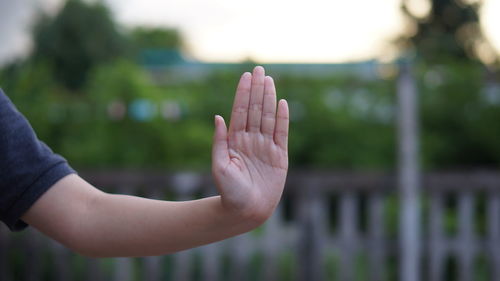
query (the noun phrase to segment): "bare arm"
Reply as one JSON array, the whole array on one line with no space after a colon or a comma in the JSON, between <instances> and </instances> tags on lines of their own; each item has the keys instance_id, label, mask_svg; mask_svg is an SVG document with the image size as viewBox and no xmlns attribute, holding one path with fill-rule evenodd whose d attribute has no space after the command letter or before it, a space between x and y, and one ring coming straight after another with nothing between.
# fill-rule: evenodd
<instances>
[{"instance_id":1,"label":"bare arm","mask_svg":"<svg viewBox=\"0 0 500 281\"><path fill-rule=\"evenodd\" d=\"M223 209L219 196L190 201L178 202L154 200L131 196L107 194L96 189L76 175L71 175L64 178L53 186L28 212L24 217L27 222L47 235L61 242L70 248L82 254L96 257L161 255L213 242L248 231L262 223L265 218L247 216Z\"/></svg>"},{"instance_id":2,"label":"bare arm","mask_svg":"<svg viewBox=\"0 0 500 281\"><path fill-rule=\"evenodd\" d=\"M122 195L114 195L101 192L76 175L67 176L58 182L37 201L23 217L24 221L76 251L89 256L133 256L160 255L182 250L217 241L251 230L265 221L272 213L279 201L283 190L288 166L287 150L288 122L288 108L285 101L280 101L277 107L274 83L270 77L265 77L263 68L257 67L252 74L246 72L239 82L232 113L229 132L222 117L216 116L213 152L212 171L221 195L197 200L180 202L162 201Z\"/></svg>"}]
</instances>

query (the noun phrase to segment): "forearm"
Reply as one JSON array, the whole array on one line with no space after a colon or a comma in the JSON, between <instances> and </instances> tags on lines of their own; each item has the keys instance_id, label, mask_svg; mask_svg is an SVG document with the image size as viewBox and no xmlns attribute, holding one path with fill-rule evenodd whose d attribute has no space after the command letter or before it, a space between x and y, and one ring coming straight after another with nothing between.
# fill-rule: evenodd
<instances>
[{"instance_id":1,"label":"forearm","mask_svg":"<svg viewBox=\"0 0 500 281\"><path fill-rule=\"evenodd\" d=\"M190 201L178 202L154 200L131 196L107 194L98 190L75 174L64 178L47 191L23 217L26 222L72 249L82 254L95 257L160 255L174 252L221 240L250 230L256 227L266 219L266 215L227 209L223 207L219 196Z\"/></svg>"},{"instance_id":2,"label":"forearm","mask_svg":"<svg viewBox=\"0 0 500 281\"><path fill-rule=\"evenodd\" d=\"M153 200L130 196L120 195L102 194L92 205L88 219L82 226L82 242L80 251L84 254L92 256L137 256L166 254L218 241L251 230L264 221L260 218L241 214L227 210L223 207L219 196L190 201L177 202Z\"/></svg>"}]
</instances>

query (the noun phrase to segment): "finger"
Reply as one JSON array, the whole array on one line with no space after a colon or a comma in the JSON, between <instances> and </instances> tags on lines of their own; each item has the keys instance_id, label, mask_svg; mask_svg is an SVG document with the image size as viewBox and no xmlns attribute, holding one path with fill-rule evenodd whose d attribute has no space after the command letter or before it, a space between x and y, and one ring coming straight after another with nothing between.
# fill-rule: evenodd
<instances>
[{"instance_id":1,"label":"finger","mask_svg":"<svg viewBox=\"0 0 500 281\"><path fill-rule=\"evenodd\" d=\"M215 167L224 167L229 161L229 157L227 137L227 130L226 125L224 120L221 116L217 115L215 117L215 128L213 144L212 151L212 165Z\"/></svg>"},{"instance_id":2,"label":"finger","mask_svg":"<svg viewBox=\"0 0 500 281\"><path fill-rule=\"evenodd\" d=\"M289 123L289 111L287 101L283 99L279 101L278 106L275 129L274 134L274 140L276 144L286 151L287 148L288 137Z\"/></svg>"},{"instance_id":3,"label":"finger","mask_svg":"<svg viewBox=\"0 0 500 281\"><path fill-rule=\"evenodd\" d=\"M264 86L263 109L261 123L261 132L266 136L272 138L274 131L276 119L276 92L274 82L271 76L265 76Z\"/></svg>"},{"instance_id":4,"label":"finger","mask_svg":"<svg viewBox=\"0 0 500 281\"><path fill-rule=\"evenodd\" d=\"M249 109L248 116L247 127L247 131L252 132L260 132L260 128L262 115L262 111L264 90L264 82L265 72L263 66L258 66L254 68L252 78L251 89Z\"/></svg>"},{"instance_id":5,"label":"finger","mask_svg":"<svg viewBox=\"0 0 500 281\"><path fill-rule=\"evenodd\" d=\"M245 72L240 79L237 89L232 111L231 116L229 132L230 136L231 135L239 131L245 131L247 126L247 120L249 103L251 86L251 80L252 76L250 72Z\"/></svg>"}]
</instances>

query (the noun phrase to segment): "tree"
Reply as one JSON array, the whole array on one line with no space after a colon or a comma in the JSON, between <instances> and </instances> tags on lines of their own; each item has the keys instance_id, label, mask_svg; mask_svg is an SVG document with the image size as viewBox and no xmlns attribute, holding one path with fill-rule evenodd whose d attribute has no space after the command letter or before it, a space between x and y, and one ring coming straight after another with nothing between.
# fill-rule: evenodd
<instances>
[{"instance_id":1,"label":"tree","mask_svg":"<svg viewBox=\"0 0 500 281\"><path fill-rule=\"evenodd\" d=\"M177 30L173 29L163 28L158 28L138 27L133 29L130 35L134 49L138 50L143 49L179 49L181 46L181 38Z\"/></svg>"},{"instance_id":2,"label":"tree","mask_svg":"<svg viewBox=\"0 0 500 281\"><path fill-rule=\"evenodd\" d=\"M452 60L458 61L477 60L482 60L481 51L490 46L480 29L478 12L481 5L481 1L474 2L462 0L430 0L430 11L424 16L419 16L411 10L407 0L403 0L402 9L410 24L410 28L417 31L412 34L409 32L399 38L398 43L404 49L413 49L416 53L418 57L429 63L437 63Z\"/></svg>"},{"instance_id":3,"label":"tree","mask_svg":"<svg viewBox=\"0 0 500 281\"><path fill-rule=\"evenodd\" d=\"M126 47L126 42L118 30L107 8L102 3L89 3L78 0L69 0L55 17L42 16L34 28L34 48L33 59L38 60L43 60L52 64L57 81L72 90L80 90L85 83L89 71L95 65L112 59L124 54Z\"/></svg>"},{"instance_id":4,"label":"tree","mask_svg":"<svg viewBox=\"0 0 500 281\"><path fill-rule=\"evenodd\" d=\"M167 64L183 63L184 59L179 51L182 46L182 41L178 31L174 29L153 27L137 27L130 32L129 39L131 48L131 54L135 60L137 60L139 64L146 66L163 66Z\"/></svg>"}]
</instances>

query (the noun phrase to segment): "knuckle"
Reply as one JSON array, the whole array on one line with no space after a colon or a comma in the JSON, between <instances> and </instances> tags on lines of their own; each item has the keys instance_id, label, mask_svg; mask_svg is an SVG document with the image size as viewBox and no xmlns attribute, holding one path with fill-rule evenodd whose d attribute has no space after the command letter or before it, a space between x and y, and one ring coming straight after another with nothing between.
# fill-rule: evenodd
<instances>
[{"instance_id":1,"label":"knuckle","mask_svg":"<svg viewBox=\"0 0 500 281\"><path fill-rule=\"evenodd\" d=\"M269 129L264 129L263 132L264 137L267 139L269 139L273 137L273 131Z\"/></svg>"},{"instance_id":2,"label":"knuckle","mask_svg":"<svg viewBox=\"0 0 500 281\"><path fill-rule=\"evenodd\" d=\"M279 119L288 121L289 119L290 118L286 115L278 115L277 118Z\"/></svg>"},{"instance_id":3,"label":"knuckle","mask_svg":"<svg viewBox=\"0 0 500 281\"><path fill-rule=\"evenodd\" d=\"M275 133L276 136L282 137L286 137L288 136L288 132L285 130L276 130Z\"/></svg>"},{"instance_id":4,"label":"knuckle","mask_svg":"<svg viewBox=\"0 0 500 281\"><path fill-rule=\"evenodd\" d=\"M243 106L235 106L233 110L233 112L238 113L243 113L247 112L247 107Z\"/></svg>"},{"instance_id":5,"label":"knuckle","mask_svg":"<svg viewBox=\"0 0 500 281\"><path fill-rule=\"evenodd\" d=\"M266 112L265 110L262 115L262 118L267 119L275 119L275 115L274 112L268 111Z\"/></svg>"},{"instance_id":6,"label":"knuckle","mask_svg":"<svg viewBox=\"0 0 500 281\"><path fill-rule=\"evenodd\" d=\"M262 113L262 120L268 120L274 122L275 118L274 119L274 114L270 113L264 113L266 112Z\"/></svg>"},{"instance_id":7,"label":"knuckle","mask_svg":"<svg viewBox=\"0 0 500 281\"><path fill-rule=\"evenodd\" d=\"M251 85L250 84L246 85L248 84L240 84L239 88L238 89L239 91L246 92L250 92L251 88Z\"/></svg>"},{"instance_id":8,"label":"knuckle","mask_svg":"<svg viewBox=\"0 0 500 281\"><path fill-rule=\"evenodd\" d=\"M264 87L265 82L264 79L255 79L252 84L254 85L252 86L263 87Z\"/></svg>"},{"instance_id":9,"label":"knuckle","mask_svg":"<svg viewBox=\"0 0 500 281\"><path fill-rule=\"evenodd\" d=\"M263 105L260 103L252 103L250 106L250 110L255 111L262 111Z\"/></svg>"},{"instance_id":10,"label":"knuckle","mask_svg":"<svg viewBox=\"0 0 500 281\"><path fill-rule=\"evenodd\" d=\"M272 134L274 131L274 120L267 118L263 118L262 123L262 131L268 133Z\"/></svg>"},{"instance_id":11,"label":"knuckle","mask_svg":"<svg viewBox=\"0 0 500 281\"><path fill-rule=\"evenodd\" d=\"M274 97L276 93L274 91L270 90L266 90L264 93L264 97L265 96L268 98L274 98Z\"/></svg>"}]
</instances>

